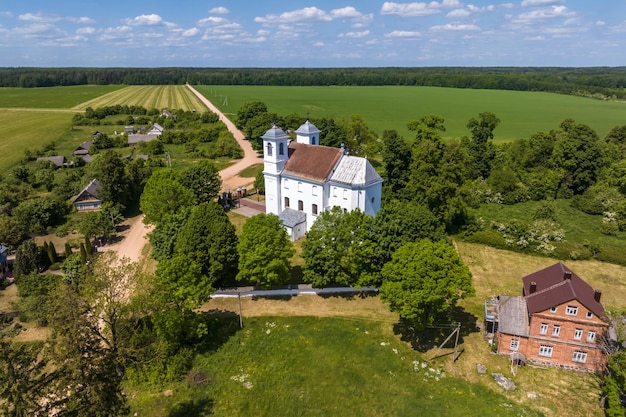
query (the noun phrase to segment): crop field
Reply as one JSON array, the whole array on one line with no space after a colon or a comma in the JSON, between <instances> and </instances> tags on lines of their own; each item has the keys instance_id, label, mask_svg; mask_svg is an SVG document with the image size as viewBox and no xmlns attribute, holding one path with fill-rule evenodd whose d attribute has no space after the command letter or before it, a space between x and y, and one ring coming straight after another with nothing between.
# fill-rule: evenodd
<instances>
[{"instance_id":1,"label":"crop field","mask_svg":"<svg viewBox=\"0 0 626 417\"><path fill-rule=\"evenodd\" d=\"M57 140L71 129L72 112L65 112L38 110L19 110L5 109L0 115L0 173L18 163L23 156L26 148L40 148L42 144ZM88 140L86 136L83 140Z\"/></svg>"},{"instance_id":2,"label":"crop field","mask_svg":"<svg viewBox=\"0 0 626 417\"><path fill-rule=\"evenodd\" d=\"M41 88L0 88L0 108L60 108L67 109L78 105L86 101L91 100L104 94L123 88L123 86L115 85L86 85L82 86L49 87Z\"/></svg>"},{"instance_id":3,"label":"crop field","mask_svg":"<svg viewBox=\"0 0 626 417\"><path fill-rule=\"evenodd\" d=\"M539 92L525 92L494 90L480 90L426 87L381 86L371 87L284 87L262 86L207 86L195 87L230 117L235 118L240 104L251 101L263 101L270 111L282 115L297 113L304 117L316 118L325 116L338 118L356 114L363 115L370 128L380 134L385 130L394 129L407 139L412 138L414 134L406 128L407 123L423 115L438 114L445 119L446 132L442 135L448 138L461 137L469 134L466 127L468 120L482 112L492 112L502 121L495 131L495 142L503 142L518 138L524 138L536 132L554 130L562 120L569 118L590 125L602 138L612 127L626 123L626 103L595 100L581 97Z\"/></svg>"},{"instance_id":4,"label":"crop field","mask_svg":"<svg viewBox=\"0 0 626 417\"><path fill-rule=\"evenodd\" d=\"M165 85L161 86L128 86L82 103L74 107L75 110L82 111L89 107L95 108L122 104L131 106L136 105L144 107L148 109L152 108L176 110L175 109L206 111L206 108L198 98L193 95L187 87L183 85Z\"/></svg>"}]
</instances>

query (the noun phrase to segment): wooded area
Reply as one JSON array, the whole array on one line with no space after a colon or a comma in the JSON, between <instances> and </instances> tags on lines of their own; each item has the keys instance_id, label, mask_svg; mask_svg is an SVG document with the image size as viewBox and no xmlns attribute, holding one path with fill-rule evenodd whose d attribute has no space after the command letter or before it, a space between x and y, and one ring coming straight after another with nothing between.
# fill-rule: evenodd
<instances>
[{"instance_id":1,"label":"wooded area","mask_svg":"<svg viewBox=\"0 0 626 417\"><path fill-rule=\"evenodd\" d=\"M526 91L541 91L616 99L624 99L626 95L626 67L557 68L553 67L438 67L403 68L388 67L384 68L0 68L0 87L42 87L93 84L159 85L182 84L247 85L300 86L345 85L366 86L392 85L407 86L430 86L481 89L492 89Z\"/></svg>"}]
</instances>

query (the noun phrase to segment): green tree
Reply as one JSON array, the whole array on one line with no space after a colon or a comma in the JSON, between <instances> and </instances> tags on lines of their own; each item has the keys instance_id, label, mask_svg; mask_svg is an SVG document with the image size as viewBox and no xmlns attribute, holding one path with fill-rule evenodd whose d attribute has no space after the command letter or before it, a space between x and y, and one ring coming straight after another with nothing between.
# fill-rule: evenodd
<instances>
[{"instance_id":1,"label":"green tree","mask_svg":"<svg viewBox=\"0 0 626 417\"><path fill-rule=\"evenodd\" d=\"M602 382L602 390L606 398L605 411L607 417L622 417L626 416L626 409L623 404L622 400L626 394L626 351L620 350L608 358L608 373L604 378Z\"/></svg>"},{"instance_id":2,"label":"green tree","mask_svg":"<svg viewBox=\"0 0 626 417\"><path fill-rule=\"evenodd\" d=\"M93 157L93 162L88 165L88 172L91 178L97 178L101 185L99 192L98 190L99 197L106 201L126 207L130 200L130 180L126 171L125 162L116 151L108 150Z\"/></svg>"},{"instance_id":3,"label":"green tree","mask_svg":"<svg viewBox=\"0 0 626 417\"><path fill-rule=\"evenodd\" d=\"M222 183L218 170L214 164L207 160L202 160L197 164L185 170L182 175L180 182L194 193L197 203L203 203L208 202L216 199L220 191Z\"/></svg>"},{"instance_id":4,"label":"green tree","mask_svg":"<svg viewBox=\"0 0 626 417\"><path fill-rule=\"evenodd\" d=\"M17 248L13 270L16 279L18 283L21 277L29 274L33 272L39 272L41 267L41 254L40 249L33 240L30 239L25 241Z\"/></svg>"},{"instance_id":5,"label":"green tree","mask_svg":"<svg viewBox=\"0 0 626 417\"><path fill-rule=\"evenodd\" d=\"M602 160L600 148L598 144L598 136L590 127L584 124L576 122L570 119L566 119L560 125L560 129L557 135L557 140L554 147L552 157L555 166L564 170L564 176L562 180L562 188L566 188L570 190L575 194L582 194L587 188L595 183L598 175L599 169L604 165Z\"/></svg>"},{"instance_id":6,"label":"green tree","mask_svg":"<svg viewBox=\"0 0 626 417\"><path fill-rule=\"evenodd\" d=\"M202 273L208 277L214 285L232 284L237 273L238 256L237 249L237 238L234 227L221 206L214 202L200 204L193 208L191 214L179 232L175 247L175 253L179 255L185 255L200 265L202 269Z\"/></svg>"},{"instance_id":7,"label":"green tree","mask_svg":"<svg viewBox=\"0 0 626 417\"><path fill-rule=\"evenodd\" d=\"M58 275L52 274L40 274L37 272L31 272L30 274L22 276L18 283L18 293L21 316L28 321L35 321L38 326L46 326L48 323L48 318L50 311L51 300L50 299L61 279Z\"/></svg>"},{"instance_id":8,"label":"green tree","mask_svg":"<svg viewBox=\"0 0 626 417\"><path fill-rule=\"evenodd\" d=\"M4 214L0 214L0 243L1 243L11 248L16 248L23 241L25 236L17 220L13 217Z\"/></svg>"},{"instance_id":9,"label":"green tree","mask_svg":"<svg viewBox=\"0 0 626 417\"><path fill-rule=\"evenodd\" d=\"M423 328L434 323L437 318L449 312L455 307L458 300L474 294L469 269L463 264L454 247L444 241L432 242L426 239L422 239L417 242L408 243L404 245L395 252L391 261L384 266L382 272L383 282L380 288L381 300L389 304L390 310L399 313L400 317L407 320L419 328Z\"/></svg>"},{"instance_id":10,"label":"green tree","mask_svg":"<svg viewBox=\"0 0 626 417\"><path fill-rule=\"evenodd\" d=\"M256 190L258 194L263 195L265 194L265 184L263 171L259 171L255 178L254 183L253 185Z\"/></svg>"},{"instance_id":11,"label":"green tree","mask_svg":"<svg viewBox=\"0 0 626 417\"><path fill-rule=\"evenodd\" d=\"M0 337L0 375L3 375L0 379L0 411L4 416L17 417L27 417L39 415L44 415L45 407L44 399L47 387L50 382L50 373L46 371L47 361L41 353L43 344L35 343L11 343Z\"/></svg>"},{"instance_id":12,"label":"green tree","mask_svg":"<svg viewBox=\"0 0 626 417\"><path fill-rule=\"evenodd\" d=\"M373 234L373 227L374 219L358 210L345 213L338 206L328 211L321 213L307 234L307 238L302 245L302 257L306 260L303 269L303 280L318 286L326 286L334 284L361 286L374 284L377 280L377 272L380 268L377 263L376 256L378 252Z\"/></svg>"},{"instance_id":13,"label":"green tree","mask_svg":"<svg viewBox=\"0 0 626 417\"><path fill-rule=\"evenodd\" d=\"M169 168L165 168L154 172L147 182L140 199L140 208L144 215L144 221L148 223L157 224L170 215L176 212L181 208L191 206L195 204L195 198L193 192L181 184L178 176L175 171Z\"/></svg>"},{"instance_id":14,"label":"green tree","mask_svg":"<svg viewBox=\"0 0 626 417\"><path fill-rule=\"evenodd\" d=\"M494 137L493 131L499 125L500 121L493 113L487 112L479 113L479 119L471 118L466 126L471 131L471 138L468 144L469 155L473 163L472 175L472 179L481 178L485 179L489 177L491 170L491 165L495 156L495 150L492 141Z\"/></svg>"},{"instance_id":15,"label":"green tree","mask_svg":"<svg viewBox=\"0 0 626 417\"><path fill-rule=\"evenodd\" d=\"M384 178L384 185L388 188L390 192L394 194L405 188L409 179L410 169L412 158L411 149L403 138L394 130L385 130L382 139L383 144L382 153L383 164L385 169Z\"/></svg>"},{"instance_id":16,"label":"green tree","mask_svg":"<svg viewBox=\"0 0 626 417\"><path fill-rule=\"evenodd\" d=\"M51 227L60 224L64 221L66 212L66 206L54 198L47 196L42 196L37 198L24 201L17 206L12 213L20 229L27 233L40 233L45 231Z\"/></svg>"},{"instance_id":17,"label":"green tree","mask_svg":"<svg viewBox=\"0 0 626 417\"><path fill-rule=\"evenodd\" d=\"M182 253L169 259L159 262L156 273L156 284L160 290L165 292L176 307L178 312L191 311L197 308L207 301L210 295L214 291L212 279L203 273L202 266Z\"/></svg>"},{"instance_id":18,"label":"green tree","mask_svg":"<svg viewBox=\"0 0 626 417\"><path fill-rule=\"evenodd\" d=\"M250 282L265 288L283 284L289 280L291 267L290 258L295 254L295 250L278 216L271 214L259 214L248 219L243 227L243 232L240 237L238 246L239 260L239 272L236 278L240 281Z\"/></svg>"},{"instance_id":19,"label":"green tree","mask_svg":"<svg viewBox=\"0 0 626 417\"><path fill-rule=\"evenodd\" d=\"M263 102L257 101L247 102L242 104L237 112L237 118L236 125L238 129L243 130L247 126L248 122L256 116L268 112L267 106Z\"/></svg>"},{"instance_id":20,"label":"green tree","mask_svg":"<svg viewBox=\"0 0 626 417\"><path fill-rule=\"evenodd\" d=\"M160 222L156 226L148 235L152 246L151 256L158 261L163 261L172 257L175 250L176 239L180 230L190 216L191 211L191 207L182 207L179 211L166 217Z\"/></svg>"}]
</instances>

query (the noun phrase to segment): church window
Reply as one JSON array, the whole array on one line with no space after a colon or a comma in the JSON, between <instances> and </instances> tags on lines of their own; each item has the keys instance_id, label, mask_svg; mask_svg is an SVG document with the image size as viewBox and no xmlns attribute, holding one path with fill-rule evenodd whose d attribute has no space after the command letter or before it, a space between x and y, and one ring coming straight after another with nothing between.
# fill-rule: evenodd
<instances>
[{"instance_id":1,"label":"church window","mask_svg":"<svg viewBox=\"0 0 626 417\"><path fill-rule=\"evenodd\" d=\"M302 192L303 191L302 188L302 182L298 182L297 187L298 192Z\"/></svg>"},{"instance_id":2,"label":"church window","mask_svg":"<svg viewBox=\"0 0 626 417\"><path fill-rule=\"evenodd\" d=\"M317 204L312 204L312 213L313 215L317 215L318 213L318 208Z\"/></svg>"},{"instance_id":3,"label":"church window","mask_svg":"<svg viewBox=\"0 0 626 417\"><path fill-rule=\"evenodd\" d=\"M285 208L289 208L290 206L290 204L289 197L284 197L284 204Z\"/></svg>"},{"instance_id":4,"label":"church window","mask_svg":"<svg viewBox=\"0 0 626 417\"><path fill-rule=\"evenodd\" d=\"M375 201L375 197L371 197L371 202L373 205Z\"/></svg>"},{"instance_id":5,"label":"church window","mask_svg":"<svg viewBox=\"0 0 626 417\"><path fill-rule=\"evenodd\" d=\"M298 200L298 209L299 211L303 211L304 207L303 209L303 202L302 200Z\"/></svg>"},{"instance_id":6,"label":"church window","mask_svg":"<svg viewBox=\"0 0 626 417\"><path fill-rule=\"evenodd\" d=\"M316 138L314 135L311 139L311 144L315 145L316 143Z\"/></svg>"},{"instance_id":7,"label":"church window","mask_svg":"<svg viewBox=\"0 0 626 417\"><path fill-rule=\"evenodd\" d=\"M348 199L348 191L349 190L345 189L343 191L343 199L346 200Z\"/></svg>"},{"instance_id":8,"label":"church window","mask_svg":"<svg viewBox=\"0 0 626 417\"><path fill-rule=\"evenodd\" d=\"M271 143L268 143L267 146L267 154L268 156L272 156L272 147Z\"/></svg>"},{"instance_id":9,"label":"church window","mask_svg":"<svg viewBox=\"0 0 626 417\"><path fill-rule=\"evenodd\" d=\"M279 155L284 155L284 145L285 144L281 143L279 145Z\"/></svg>"},{"instance_id":10,"label":"church window","mask_svg":"<svg viewBox=\"0 0 626 417\"><path fill-rule=\"evenodd\" d=\"M333 187L333 197L337 197L337 187Z\"/></svg>"},{"instance_id":11,"label":"church window","mask_svg":"<svg viewBox=\"0 0 626 417\"><path fill-rule=\"evenodd\" d=\"M313 186L312 189L312 195L317 196L317 186Z\"/></svg>"},{"instance_id":12,"label":"church window","mask_svg":"<svg viewBox=\"0 0 626 417\"><path fill-rule=\"evenodd\" d=\"M284 181L284 187L285 189L289 189L289 181L290 180L286 179Z\"/></svg>"}]
</instances>

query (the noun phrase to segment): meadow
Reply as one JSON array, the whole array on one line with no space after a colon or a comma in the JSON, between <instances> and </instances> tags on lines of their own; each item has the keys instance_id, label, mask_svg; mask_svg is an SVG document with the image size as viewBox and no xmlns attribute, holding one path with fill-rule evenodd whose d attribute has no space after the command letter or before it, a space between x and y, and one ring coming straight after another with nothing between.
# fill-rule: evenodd
<instances>
[{"instance_id":1,"label":"meadow","mask_svg":"<svg viewBox=\"0 0 626 417\"><path fill-rule=\"evenodd\" d=\"M469 119L478 117L480 112L492 112L502 121L495 131L494 142L504 142L519 138L525 138L536 132L554 130L563 119L570 118L589 125L602 137L615 125L623 125L626 118L626 102L603 101L580 97L549 93L494 90L480 90L431 87L380 86L372 87L329 86L325 87L226 86L204 86L195 87L231 118L235 118L238 109L244 102L255 101L265 102L269 111L282 115L297 113L303 117L341 117L356 114L363 116L371 129L380 134L389 129L395 129L406 139L411 139L414 134L407 129L407 123L423 115L438 114L445 119L446 132L442 135L447 138L458 138L469 134L466 126Z\"/></svg>"},{"instance_id":2,"label":"meadow","mask_svg":"<svg viewBox=\"0 0 626 417\"><path fill-rule=\"evenodd\" d=\"M59 108L68 109L108 93L125 88L124 86L116 85L84 85L82 86L48 87L34 88L0 88L0 108Z\"/></svg>"},{"instance_id":3,"label":"meadow","mask_svg":"<svg viewBox=\"0 0 626 417\"><path fill-rule=\"evenodd\" d=\"M130 106L136 105L141 106L147 109L156 108L160 110L165 109L175 110L176 109L206 111L206 108L196 96L191 93L185 85L162 85L160 86L128 86L97 97L91 100L83 102L72 108L76 110L82 111L88 107L94 108L124 104Z\"/></svg>"}]
</instances>

